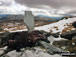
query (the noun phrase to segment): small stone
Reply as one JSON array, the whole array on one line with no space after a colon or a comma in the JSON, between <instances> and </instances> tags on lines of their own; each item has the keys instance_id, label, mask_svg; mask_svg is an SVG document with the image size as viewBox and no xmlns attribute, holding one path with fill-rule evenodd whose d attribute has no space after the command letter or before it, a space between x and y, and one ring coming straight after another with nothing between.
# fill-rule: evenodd
<instances>
[{"instance_id":1,"label":"small stone","mask_svg":"<svg viewBox=\"0 0 76 57\"><path fill-rule=\"evenodd\" d=\"M75 43L72 43L72 45L75 45Z\"/></svg>"}]
</instances>

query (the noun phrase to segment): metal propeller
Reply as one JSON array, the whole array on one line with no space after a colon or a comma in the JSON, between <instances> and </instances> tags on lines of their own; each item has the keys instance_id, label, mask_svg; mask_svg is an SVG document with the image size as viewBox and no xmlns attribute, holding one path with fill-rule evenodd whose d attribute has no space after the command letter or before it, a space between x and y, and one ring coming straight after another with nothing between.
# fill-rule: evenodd
<instances>
[{"instance_id":1,"label":"metal propeller","mask_svg":"<svg viewBox=\"0 0 76 57\"><path fill-rule=\"evenodd\" d=\"M33 15L31 11L25 11L24 22L26 24L28 31L28 32L32 32L34 29L34 19Z\"/></svg>"}]
</instances>

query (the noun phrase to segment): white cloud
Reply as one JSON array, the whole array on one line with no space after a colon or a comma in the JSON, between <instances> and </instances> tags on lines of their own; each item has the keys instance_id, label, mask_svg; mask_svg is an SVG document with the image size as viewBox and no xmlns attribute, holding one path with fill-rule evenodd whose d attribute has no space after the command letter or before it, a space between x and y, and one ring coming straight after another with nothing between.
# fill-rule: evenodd
<instances>
[{"instance_id":1,"label":"white cloud","mask_svg":"<svg viewBox=\"0 0 76 57\"><path fill-rule=\"evenodd\" d=\"M0 12L5 14L6 13L6 14L21 14L21 13L24 13L24 11L28 8L27 6L24 6L20 4L15 2L15 0L12 0L12 1L11 0L7 0L7 2L5 0L0 0L0 2L3 2L4 4L0 6ZM5 4L9 4L9 5L5 5ZM7 2L8 2L8 3ZM5 10L6 9L6 10Z\"/></svg>"},{"instance_id":2,"label":"white cloud","mask_svg":"<svg viewBox=\"0 0 76 57\"><path fill-rule=\"evenodd\" d=\"M45 9L49 10L50 9L54 9L50 6L46 5L37 5L36 7Z\"/></svg>"},{"instance_id":3,"label":"white cloud","mask_svg":"<svg viewBox=\"0 0 76 57\"><path fill-rule=\"evenodd\" d=\"M6 13L17 14L21 14L19 13L24 14L25 9L26 10L37 11L43 11L47 13L49 16L51 12L52 13L56 13L61 14L67 13L73 11L75 11L76 9L76 8L72 7L67 7L69 6L65 7L65 6L58 8L60 9L54 8L52 6L44 4L40 5L36 5L36 8L25 6L27 5L18 4L20 3L15 2L15 0L0 0L0 6L1 4L0 9L0 13ZM7 1L7 2L6 3L6 1ZM5 9L6 9L6 10L5 11Z\"/></svg>"},{"instance_id":4,"label":"white cloud","mask_svg":"<svg viewBox=\"0 0 76 57\"><path fill-rule=\"evenodd\" d=\"M59 10L65 11L63 12L66 13L76 10L76 8L74 7L61 7Z\"/></svg>"}]
</instances>

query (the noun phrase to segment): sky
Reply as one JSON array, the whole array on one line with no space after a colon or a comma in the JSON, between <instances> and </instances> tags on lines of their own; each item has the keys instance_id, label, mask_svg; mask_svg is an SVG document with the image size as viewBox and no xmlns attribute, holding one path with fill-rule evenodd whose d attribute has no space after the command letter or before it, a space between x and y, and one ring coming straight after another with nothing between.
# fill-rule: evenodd
<instances>
[{"instance_id":1,"label":"sky","mask_svg":"<svg viewBox=\"0 0 76 57\"><path fill-rule=\"evenodd\" d=\"M26 5L30 7L45 8L49 9L48 8L58 9L56 10L61 10L65 11L69 13L76 13L76 0L17 0L15 1L24 5Z\"/></svg>"},{"instance_id":2,"label":"sky","mask_svg":"<svg viewBox=\"0 0 76 57\"><path fill-rule=\"evenodd\" d=\"M76 0L0 0L0 9L1 7L2 6L7 7L11 6L9 7L14 10L11 11L15 10L13 11L17 10L15 11L20 11L20 10L25 9L29 7L29 8L33 8L44 9L48 10L49 8L50 11L55 10L59 12L63 12L72 14L76 14ZM22 9L20 9L20 8L21 8Z\"/></svg>"},{"instance_id":3,"label":"sky","mask_svg":"<svg viewBox=\"0 0 76 57\"><path fill-rule=\"evenodd\" d=\"M76 0L16 0L16 2L18 2L22 4L23 4L34 7L37 6L41 5L45 5L56 8L65 7L75 7L76 5Z\"/></svg>"}]
</instances>

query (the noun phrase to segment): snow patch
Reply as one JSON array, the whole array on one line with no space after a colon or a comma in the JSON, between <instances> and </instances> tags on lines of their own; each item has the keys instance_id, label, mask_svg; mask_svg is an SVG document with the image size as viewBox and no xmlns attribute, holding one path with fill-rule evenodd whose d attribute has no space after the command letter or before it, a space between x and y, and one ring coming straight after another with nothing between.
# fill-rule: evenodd
<instances>
[{"instance_id":1,"label":"snow patch","mask_svg":"<svg viewBox=\"0 0 76 57\"><path fill-rule=\"evenodd\" d=\"M62 30L67 26L63 26L67 23L69 24L70 23L74 23L72 22L76 21L76 18L71 18L67 19L64 19L52 24L42 26L34 28L37 30L43 30L49 32L50 32L51 29L53 32L54 33L58 32L62 32ZM54 26L57 26L58 28L58 30L55 29Z\"/></svg>"},{"instance_id":2,"label":"snow patch","mask_svg":"<svg viewBox=\"0 0 76 57\"><path fill-rule=\"evenodd\" d=\"M48 57L46 56L51 57L58 57L56 56L61 57L63 56L57 54L53 55L51 55L47 53L46 53L41 49L39 47L35 47L36 51L30 50L25 50L22 52L20 52L12 51L7 54L9 57L14 57L12 56L17 57L21 57L19 56L24 57L26 56L27 57Z\"/></svg>"}]
</instances>

